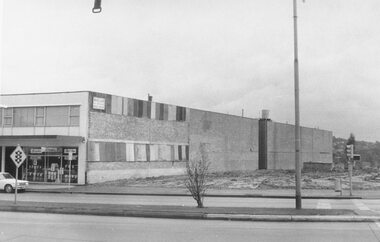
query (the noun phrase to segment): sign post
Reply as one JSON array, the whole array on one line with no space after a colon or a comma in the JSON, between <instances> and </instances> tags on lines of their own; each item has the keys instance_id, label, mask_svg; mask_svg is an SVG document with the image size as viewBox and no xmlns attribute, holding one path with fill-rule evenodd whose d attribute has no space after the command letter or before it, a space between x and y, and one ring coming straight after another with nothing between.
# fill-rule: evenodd
<instances>
[{"instance_id":1,"label":"sign post","mask_svg":"<svg viewBox=\"0 0 380 242\"><path fill-rule=\"evenodd\" d=\"M73 153L71 150L68 154L69 166L69 184L68 188L70 191L71 183L71 165L73 157Z\"/></svg>"},{"instance_id":2,"label":"sign post","mask_svg":"<svg viewBox=\"0 0 380 242\"><path fill-rule=\"evenodd\" d=\"M349 171L348 170L349 174L349 180L350 192L350 196L352 196L352 169L353 171L352 163L352 159L349 159L348 167Z\"/></svg>"},{"instance_id":3,"label":"sign post","mask_svg":"<svg viewBox=\"0 0 380 242\"><path fill-rule=\"evenodd\" d=\"M19 168L25 160L26 158L26 156L20 145L18 144L16 148L12 153L10 156L13 162L15 163L16 167L15 187L15 198L14 202L15 204L17 203L17 199L18 175L18 170Z\"/></svg>"},{"instance_id":4,"label":"sign post","mask_svg":"<svg viewBox=\"0 0 380 242\"><path fill-rule=\"evenodd\" d=\"M348 161L349 184L350 190L350 196L352 196L352 175L353 165L354 149L354 145L352 144L346 146L346 150Z\"/></svg>"}]
</instances>

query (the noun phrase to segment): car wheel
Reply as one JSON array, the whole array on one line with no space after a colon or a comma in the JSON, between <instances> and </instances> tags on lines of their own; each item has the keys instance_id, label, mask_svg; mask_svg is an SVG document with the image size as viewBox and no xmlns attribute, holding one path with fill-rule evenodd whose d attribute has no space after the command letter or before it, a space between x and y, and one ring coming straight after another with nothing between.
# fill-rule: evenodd
<instances>
[{"instance_id":1,"label":"car wheel","mask_svg":"<svg viewBox=\"0 0 380 242\"><path fill-rule=\"evenodd\" d=\"M13 187L9 184L8 184L4 187L4 191L7 193L12 193L13 191Z\"/></svg>"}]
</instances>

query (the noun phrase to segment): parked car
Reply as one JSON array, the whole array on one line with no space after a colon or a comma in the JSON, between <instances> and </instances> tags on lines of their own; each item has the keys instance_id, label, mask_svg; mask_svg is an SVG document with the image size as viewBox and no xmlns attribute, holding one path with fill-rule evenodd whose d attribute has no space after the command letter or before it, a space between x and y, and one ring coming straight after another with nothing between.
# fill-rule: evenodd
<instances>
[{"instance_id":1,"label":"parked car","mask_svg":"<svg viewBox=\"0 0 380 242\"><path fill-rule=\"evenodd\" d=\"M13 192L16 187L16 179L10 174L6 172L0 172L0 189L5 189L3 190L7 193L9 193ZM24 180L17 180L17 190L25 191L26 188L29 184L29 182Z\"/></svg>"}]
</instances>

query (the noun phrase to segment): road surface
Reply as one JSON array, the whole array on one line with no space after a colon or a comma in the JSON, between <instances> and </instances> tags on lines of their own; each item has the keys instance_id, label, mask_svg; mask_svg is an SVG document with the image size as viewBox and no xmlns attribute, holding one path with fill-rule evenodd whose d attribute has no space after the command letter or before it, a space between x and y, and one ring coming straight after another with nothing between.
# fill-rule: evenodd
<instances>
[{"instance_id":1,"label":"road surface","mask_svg":"<svg viewBox=\"0 0 380 242\"><path fill-rule=\"evenodd\" d=\"M355 241L380 241L380 227L375 223L308 223L294 222L290 223L276 222L248 222L226 221L199 220L162 219L142 218L95 216L66 215L56 214L45 214L0 212L0 241L24 242L79 241L164 241L168 242L173 241L216 241L220 242L225 241L286 241L292 242L301 241L342 241L346 242Z\"/></svg>"}]
</instances>

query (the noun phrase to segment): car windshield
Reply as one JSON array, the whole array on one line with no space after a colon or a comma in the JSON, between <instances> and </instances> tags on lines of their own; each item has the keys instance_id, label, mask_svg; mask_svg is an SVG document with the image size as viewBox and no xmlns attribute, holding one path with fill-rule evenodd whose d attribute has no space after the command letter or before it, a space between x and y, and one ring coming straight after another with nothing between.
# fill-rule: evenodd
<instances>
[{"instance_id":1,"label":"car windshield","mask_svg":"<svg viewBox=\"0 0 380 242\"><path fill-rule=\"evenodd\" d=\"M10 179L14 178L11 174L7 173L4 173L3 175L5 179Z\"/></svg>"}]
</instances>

